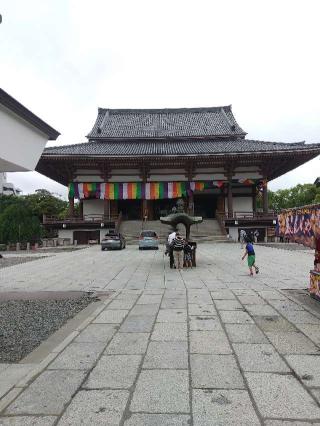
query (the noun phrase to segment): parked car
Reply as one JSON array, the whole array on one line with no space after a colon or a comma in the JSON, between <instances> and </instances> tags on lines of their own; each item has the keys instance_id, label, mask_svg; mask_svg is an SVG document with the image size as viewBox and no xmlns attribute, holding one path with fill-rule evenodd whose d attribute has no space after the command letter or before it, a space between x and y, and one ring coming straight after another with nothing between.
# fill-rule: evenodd
<instances>
[{"instance_id":1,"label":"parked car","mask_svg":"<svg viewBox=\"0 0 320 426\"><path fill-rule=\"evenodd\" d=\"M102 239L101 244L101 249L102 251L106 249L118 249L120 250L125 248L126 246L126 242L124 236L120 233L115 233L111 232L107 234L106 233L105 238Z\"/></svg>"},{"instance_id":2,"label":"parked car","mask_svg":"<svg viewBox=\"0 0 320 426\"><path fill-rule=\"evenodd\" d=\"M159 247L159 239L156 232L151 230L144 230L140 232L139 243L139 250L146 249L156 249L156 251Z\"/></svg>"}]
</instances>

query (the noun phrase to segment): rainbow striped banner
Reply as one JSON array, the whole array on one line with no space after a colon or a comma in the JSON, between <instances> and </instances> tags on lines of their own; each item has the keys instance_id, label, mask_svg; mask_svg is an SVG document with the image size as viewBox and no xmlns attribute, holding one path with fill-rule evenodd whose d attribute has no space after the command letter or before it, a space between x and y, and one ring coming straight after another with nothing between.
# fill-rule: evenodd
<instances>
[{"instance_id":1,"label":"rainbow striped banner","mask_svg":"<svg viewBox=\"0 0 320 426\"><path fill-rule=\"evenodd\" d=\"M213 180L209 181L170 182L149 182L145 183L139 182L133 182L115 183L111 182L101 183L81 183L73 182L69 184L69 198L83 199L96 198L114 200L121 200L144 199L150 200L165 199L169 199L185 197L188 193L196 191L203 191L206 189L211 189L217 187L222 189L226 181L220 180ZM267 184L265 180L242 178L232 180L233 183L245 185L255 185L260 189Z\"/></svg>"},{"instance_id":2,"label":"rainbow striped banner","mask_svg":"<svg viewBox=\"0 0 320 426\"><path fill-rule=\"evenodd\" d=\"M139 182L133 182L115 183L111 182L101 183L81 183L73 182L69 184L69 198L85 199L94 198L114 200L121 200L144 199L150 200L179 198L184 197L191 191L202 191L206 189L217 187L221 188L224 184L224 181L195 182L149 182L145 183Z\"/></svg>"}]
</instances>

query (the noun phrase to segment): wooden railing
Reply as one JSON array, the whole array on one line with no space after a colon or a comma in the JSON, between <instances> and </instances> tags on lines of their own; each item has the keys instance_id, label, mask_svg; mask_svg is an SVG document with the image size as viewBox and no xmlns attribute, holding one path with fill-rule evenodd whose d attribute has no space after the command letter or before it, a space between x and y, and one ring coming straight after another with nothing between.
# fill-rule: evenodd
<instances>
[{"instance_id":1,"label":"wooden railing","mask_svg":"<svg viewBox=\"0 0 320 426\"><path fill-rule=\"evenodd\" d=\"M250 219L254 220L261 219L272 219L276 218L277 215L275 211L262 212L260 211L256 212L240 211L229 212L222 212L224 213L219 212L218 215L222 216L223 220L228 219Z\"/></svg>"},{"instance_id":2,"label":"wooden railing","mask_svg":"<svg viewBox=\"0 0 320 426\"><path fill-rule=\"evenodd\" d=\"M83 215L83 217L67 217L61 218L54 216L50 216L44 215L43 218L43 224L47 224L80 223L95 223L114 222L118 222L119 217L121 221L121 213L118 215L109 215L95 214L91 214Z\"/></svg>"}]
</instances>

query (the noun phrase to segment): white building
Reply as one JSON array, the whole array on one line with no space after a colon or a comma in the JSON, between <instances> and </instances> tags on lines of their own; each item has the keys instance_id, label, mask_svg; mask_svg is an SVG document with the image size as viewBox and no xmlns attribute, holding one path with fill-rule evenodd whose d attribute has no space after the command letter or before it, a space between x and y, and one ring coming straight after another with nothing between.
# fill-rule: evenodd
<instances>
[{"instance_id":1,"label":"white building","mask_svg":"<svg viewBox=\"0 0 320 426\"><path fill-rule=\"evenodd\" d=\"M22 192L22 190L18 188L15 187L13 183L7 182L6 172L0 172L0 195L20 195Z\"/></svg>"},{"instance_id":2,"label":"white building","mask_svg":"<svg viewBox=\"0 0 320 426\"><path fill-rule=\"evenodd\" d=\"M60 133L54 129L0 88L0 172L12 172L29 171L34 170L45 146L48 140L56 140Z\"/></svg>"}]
</instances>

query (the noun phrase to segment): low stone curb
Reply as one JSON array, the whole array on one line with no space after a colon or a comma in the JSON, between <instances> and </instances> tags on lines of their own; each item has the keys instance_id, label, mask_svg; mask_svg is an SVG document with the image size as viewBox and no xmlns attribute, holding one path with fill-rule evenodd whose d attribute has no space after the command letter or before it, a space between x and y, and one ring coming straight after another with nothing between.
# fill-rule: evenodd
<instances>
[{"instance_id":1,"label":"low stone curb","mask_svg":"<svg viewBox=\"0 0 320 426\"><path fill-rule=\"evenodd\" d=\"M17 383L9 390L5 396L0 399L0 413L2 413L18 396L37 376L41 374L50 363L80 334L80 332L84 329L97 317L118 294L120 292L115 292L106 299L100 301L98 307L86 318L82 321L78 327L65 338L39 363Z\"/></svg>"}]
</instances>

